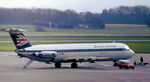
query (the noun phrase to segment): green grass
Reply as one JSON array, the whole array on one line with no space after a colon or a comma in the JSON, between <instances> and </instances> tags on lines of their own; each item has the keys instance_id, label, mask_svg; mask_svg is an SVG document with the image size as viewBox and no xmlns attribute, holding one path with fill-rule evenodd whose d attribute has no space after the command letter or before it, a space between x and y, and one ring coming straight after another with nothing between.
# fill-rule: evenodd
<instances>
[{"instance_id":1,"label":"green grass","mask_svg":"<svg viewBox=\"0 0 150 82\"><path fill-rule=\"evenodd\" d=\"M10 29L15 28L27 30L29 32L35 32L35 27L32 25L0 25L0 29Z\"/></svg>"},{"instance_id":2,"label":"green grass","mask_svg":"<svg viewBox=\"0 0 150 82\"><path fill-rule=\"evenodd\" d=\"M124 43L128 45L129 45L129 47L135 51L137 53L150 53L150 42L133 42L135 41L131 42L127 42L124 41L120 43ZM15 45L14 47L13 43L0 43L0 51L12 51L16 50ZM85 42L35 42L31 43L34 45L39 44L61 44L76 43L91 43L92 42ZM96 41L94 42L93 41L92 43L100 43L104 43L105 42L100 42ZM107 41L106 43L108 43Z\"/></svg>"},{"instance_id":3,"label":"green grass","mask_svg":"<svg viewBox=\"0 0 150 82\"><path fill-rule=\"evenodd\" d=\"M50 33L64 33L75 34L73 33L78 34L150 34L150 28L147 27L147 25L143 25L131 24L106 24L106 28L105 29L97 30L80 30L76 29L72 30L71 28L71 30L65 29L52 29L52 32Z\"/></svg>"},{"instance_id":4,"label":"green grass","mask_svg":"<svg viewBox=\"0 0 150 82\"><path fill-rule=\"evenodd\" d=\"M0 43L0 51L14 51L16 49L13 43Z\"/></svg>"},{"instance_id":5,"label":"green grass","mask_svg":"<svg viewBox=\"0 0 150 82\"><path fill-rule=\"evenodd\" d=\"M105 29L97 30L89 30L73 29L60 29L52 28L51 32L39 32L39 33L54 34L150 34L150 28L149 28L145 25L139 25L133 24L135 25L129 24L106 24L106 28ZM0 28L21 28L27 30L27 33L35 33L35 26L31 25L0 25ZM45 27L43 27L46 29L49 29Z\"/></svg>"},{"instance_id":6,"label":"green grass","mask_svg":"<svg viewBox=\"0 0 150 82\"><path fill-rule=\"evenodd\" d=\"M25 33L34 33L39 34L37 33L54 34L150 34L150 28L147 28L146 25L139 25L121 24L107 24L105 29L101 30L83 30L75 29L71 30L63 29L52 29L52 32L35 32L35 27L31 25L0 25L0 28L21 28L29 31ZM42 37L27 37L31 40L150 40L150 37L148 36L46 36ZM150 42L123 42L130 46L130 48L134 50L135 52L140 53L150 53ZM16 49L13 43L0 43L0 51L14 51ZM89 43L89 41L85 41L87 42L34 42L31 44L55 44L72 43ZM11 38L8 36L0 36L0 41L11 41ZM96 41L94 42L91 43L101 43L103 42L99 42ZM0 33L1 34L5 34L7 33L1 32Z\"/></svg>"},{"instance_id":7,"label":"green grass","mask_svg":"<svg viewBox=\"0 0 150 82\"><path fill-rule=\"evenodd\" d=\"M150 36L48 36L44 37L29 37L29 39L34 40L150 40Z\"/></svg>"},{"instance_id":8,"label":"green grass","mask_svg":"<svg viewBox=\"0 0 150 82\"><path fill-rule=\"evenodd\" d=\"M115 29L122 28L144 28L148 26L146 25L142 24L144 25L140 24L106 24L104 25L108 28L117 28Z\"/></svg>"},{"instance_id":9,"label":"green grass","mask_svg":"<svg viewBox=\"0 0 150 82\"><path fill-rule=\"evenodd\" d=\"M150 42L122 42L128 45L132 50L133 48L133 52L134 51L137 53L150 53Z\"/></svg>"},{"instance_id":10,"label":"green grass","mask_svg":"<svg viewBox=\"0 0 150 82\"><path fill-rule=\"evenodd\" d=\"M150 36L28 36L28 39L31 40L150 40ZM11 41L11 40L10 36L0 36L0 41Z\"/></svg>"},{"instance_id":11,"label":"green grass","mask_svg":"<svg viewBox=\"0 0 150 82\"><path fill-rule=\"evenodd\" d=\"M119 29L113 28L109 28L105 27L107 28L100 30L82 30L72 29L74 30L68 29L70 30L66 29L51 29L53 30L49 33L54 34L58 34L56 33L65 34L150 34L150 28L145 27L141 28L117 28ZM44 33L48 33L50 32L46 32Z\"/></svg>"}]
</instances>

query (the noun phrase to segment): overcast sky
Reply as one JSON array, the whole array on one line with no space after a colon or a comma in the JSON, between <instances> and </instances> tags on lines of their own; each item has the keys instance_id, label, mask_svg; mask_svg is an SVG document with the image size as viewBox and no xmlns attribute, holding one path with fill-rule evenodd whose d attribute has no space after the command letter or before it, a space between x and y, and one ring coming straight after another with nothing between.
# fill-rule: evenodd
<instances>
[{"instance_id":1,"label":"overcast sky","mask_svg":"<svg viewBox=\"0 0 150 82\"><path fill-rule=\"evenodd\" d=\"M127 6L144 5L145 5L150 7L150 0L0 0L0 7L15 8L52 8L61 10L72 9L78 12L80 12L89 11L99 13L104 9L114 8L118 7L122 5Z\"/></svg>"}]
</instances>

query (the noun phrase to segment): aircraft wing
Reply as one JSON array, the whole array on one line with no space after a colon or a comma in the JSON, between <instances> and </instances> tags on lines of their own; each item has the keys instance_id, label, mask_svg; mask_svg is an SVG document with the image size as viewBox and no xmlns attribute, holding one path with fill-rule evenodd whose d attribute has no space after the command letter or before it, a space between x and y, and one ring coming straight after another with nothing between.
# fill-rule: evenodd
<instances>
[{"instance_id":1,"label":"aircraft wing","mask_svg":"<svg viewBox=\"0 0 150 82\"><path fill-rule=\"evenodd\" d=\"M111 57L68 57L67 59L66 57L64 61L67 62L87 62L94 63L96 61L109 61L114 59Z\"/></svg>"}]
</instances>

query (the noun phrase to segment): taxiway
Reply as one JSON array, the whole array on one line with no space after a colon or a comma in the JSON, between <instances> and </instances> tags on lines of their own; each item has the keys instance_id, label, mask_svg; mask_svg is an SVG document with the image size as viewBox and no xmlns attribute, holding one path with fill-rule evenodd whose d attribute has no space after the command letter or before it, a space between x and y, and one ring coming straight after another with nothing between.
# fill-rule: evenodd
<instances>
[{"instance_id":1,"label":"taxiway","mask_svg":"<svg viewBox=\"0 0 150 82\"><path fill-rule=\"evenodd\" d=\"M24 65L28 60L29 59L24 58L20 58L13 52L0 52L0 81L3 82L150 82L150 77L149 79L150 73L150 65L142 66L137 66L134 70L132 69L127 69L129 70L123 69L120 70L118 67L113 67L112 62L108 62L90 63L79 63L79 68L75 69L70 68L70 64L64 64L63 63L62 68L57 68L57 70L54 66L54 64L47 64L34 61L26 70L22 69ZM135 59L138 62L141 56L144 58L144 61L150 63L150 54L136 54L136 56L130 59L132 63Z\"/></svg>"}]
</instances>

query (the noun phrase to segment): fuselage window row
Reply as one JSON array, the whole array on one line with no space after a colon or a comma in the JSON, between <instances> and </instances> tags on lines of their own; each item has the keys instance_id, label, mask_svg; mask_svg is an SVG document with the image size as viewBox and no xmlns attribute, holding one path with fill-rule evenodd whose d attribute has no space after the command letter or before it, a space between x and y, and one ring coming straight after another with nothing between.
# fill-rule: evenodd
<instances>
[{"instance_id":1,"label":"fuselage window row","mask_svg":"<svg viewBox=\"0 0 150 82\"><path fill-rule=\"evenodd\" d=\"M119 48L117 49L82 49L70 50L55 50L53 51L60 52L92 52L105 51L125 51L127 49Z\"/></svg>"},{"instance_id":2,"label":"fuselage window row","mask_svg":"<svg viewBox=\"0 0 150 82\"><path fill-rule=\"evenodd\" d=\"M118 48L114 49L80 49L66 50L49 50L51 51L60 52L64 52L62 53L67 52L71 53L74 52L99 52L112 51L128 51L128 49L122 48ZM29 52L36 52L34 51L26 51ZM21 52L22 52L22 51L18 51ZM39 52L41 51L36 51ZM24 52L25 51L23 51L23 52Z\"/></svg>"}]
</instances>

